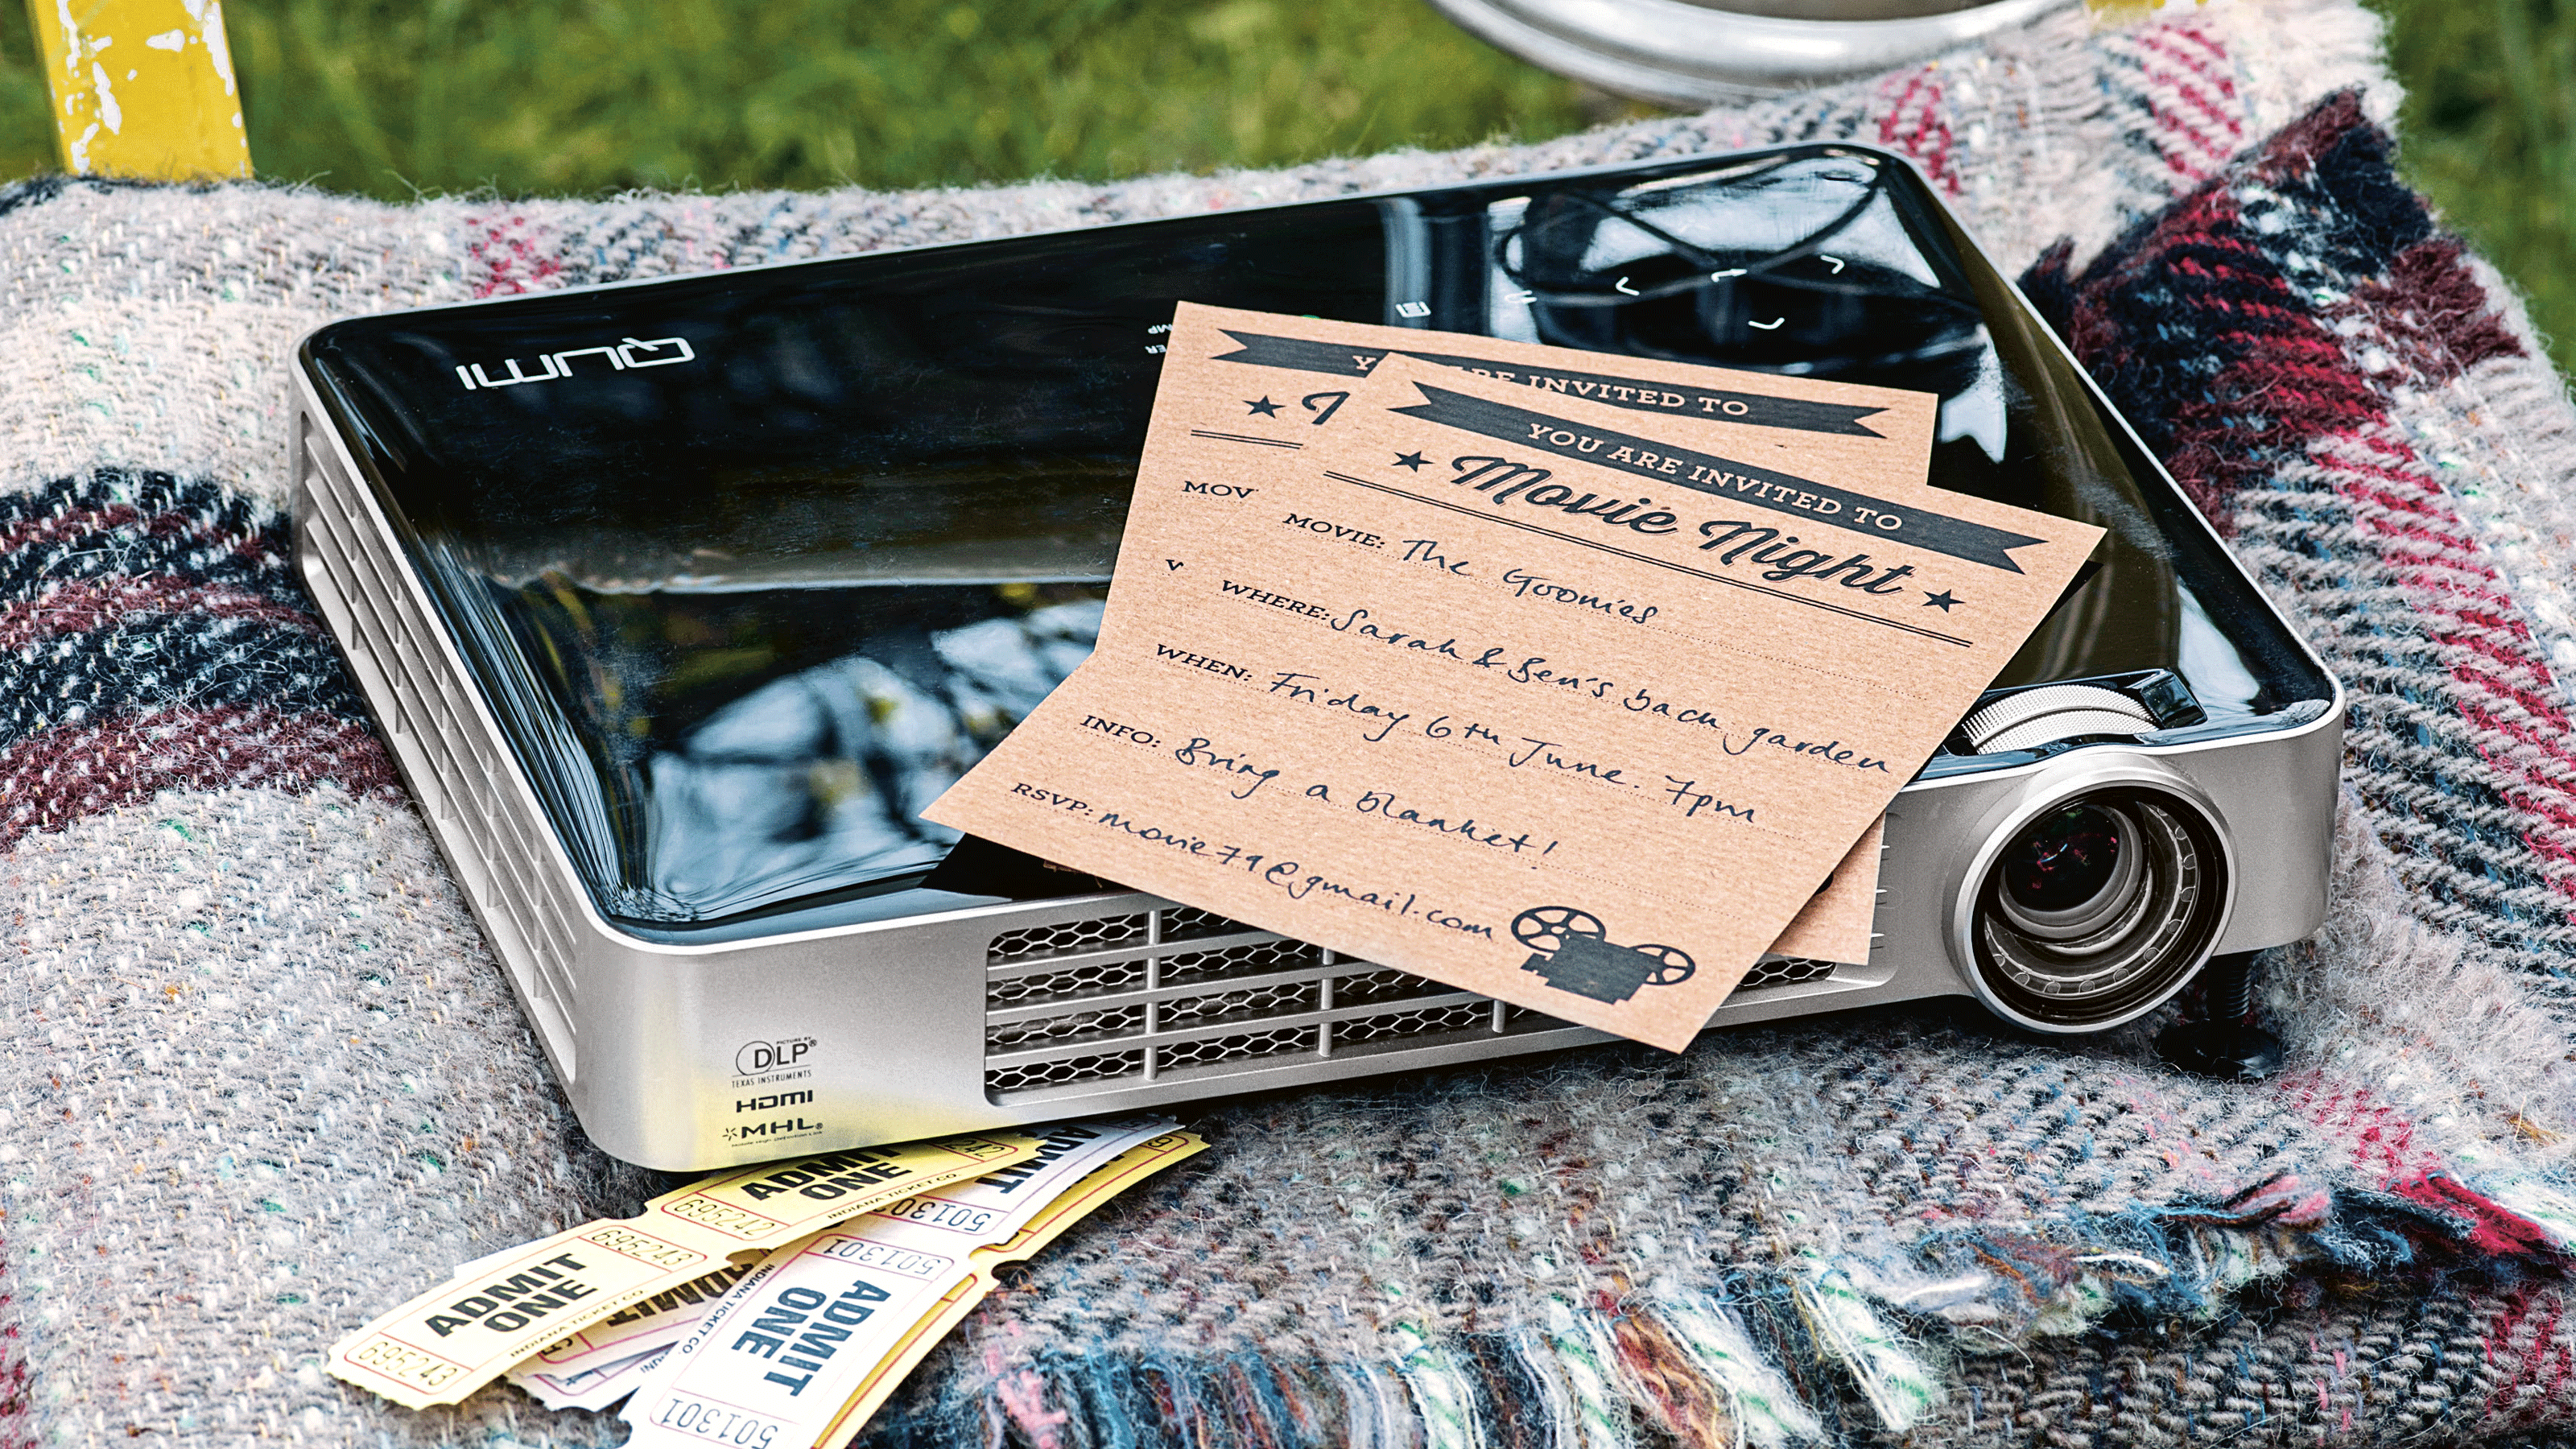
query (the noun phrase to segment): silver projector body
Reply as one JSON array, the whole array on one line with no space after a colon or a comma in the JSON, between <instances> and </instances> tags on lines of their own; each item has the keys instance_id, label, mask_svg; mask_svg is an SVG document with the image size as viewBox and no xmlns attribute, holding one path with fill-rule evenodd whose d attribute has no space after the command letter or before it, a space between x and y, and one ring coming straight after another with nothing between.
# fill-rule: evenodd
<instances>
[{"instance_id":1,"label":"silver projector body","mask_svg":"<svg viewBox=\"0 0 2576 1449\"><path fill-rule=\"evenodd\" d=\"M910 588L929 559L1013 607L1099 585L1114 521L981 541L943 501L934 539L909 502L1042 487L1123 498L1114 458L1150 399L1153 316L1179 297L1751 365L1783 365L1698 297L1705 346L1677 351L1664 313L1607 326L1588 267L1647 207L1688 266L1731 259L1804 306L1802 244L1844 212L1885 206L1896 243L1842 222L1837 255L1916 246L1938 264L1890 262L1859 323L1818 315L1808 348L1850 358L1853 326L1895 360L1808 371L1904 386L1909 366L1945 377L1944 448L2058 480L2014 499L2106 518L2124 540L1889 812L1872 951L1862 963L1767 957L1710 1020L1712 1029L1941 996L1971 996L2023 1029L2080 1033L2132 1021L2171 999L2210 956L2296 941L2323 920L2343 709L2335 686L2028 310L1900 161L1856 148L1810 148L789 266L350 321L321 330L298 353L292 453L300 568L583 1125L608 1152L662 1169L703 1169L859 1145L1452 1066L1605 1042L1606 1035L1133 891L918 882L945 842L897 832L883 880L838 877L827 847L855 789L904 798L871 744L792 758L718 754L706 740L822 675L789 667L781 610L893 553ZM816 336L883 338L910 326L914 353L1021 388L1121 386L1128 432L1076 437L1059 451L1092 459L1072 482L1029 484L1053 443L1003 440L1004 463L915 473L845 527L812 520L896 467L878 455L797 459L900 434L904 422L866 411L883 360L813 361ZM744 806L679 807L678 780L825 781L804 825L777 828L726 860L796 859L803 895L737 865L751 908L688 906L685 846L743 830ZM801 645L800 659L954 659L963 625L942 614L909 655L891 643ZM781 395L784 376L831 426L786 443L771 412L745 443L723 431ZM1287 277L1257 263L1264 237L1347 272ZM1101 297L1092 331L1029 333L1026 317L1063 318L1068 295ZM1071 257L1116 270L1063 277L1024 307L1006 293ZM765 648L772 654L703 707L686 691ZM2102 880L2044 875L2091 848ZM734 620L726 654L697 642L712 618ZM685 561L696 538L733 573ZM1802 184L1824 199L1782 222Z\"/></svg>"}]
</instances>

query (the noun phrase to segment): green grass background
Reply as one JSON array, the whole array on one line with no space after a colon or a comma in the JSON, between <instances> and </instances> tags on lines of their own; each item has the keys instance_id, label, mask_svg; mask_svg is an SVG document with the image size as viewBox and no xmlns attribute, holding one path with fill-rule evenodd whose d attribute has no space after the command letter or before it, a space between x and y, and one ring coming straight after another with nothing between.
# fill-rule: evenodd
<instances>
[{"instance_id":1,"label":"green grass background","mask_svg":"<svg viewBox=\"0 0 2576 1449\"><path fill-rule=\"evenodd\" d=\"M229 0L225 7L254 159L262 175L389 198L491 188L506 194L594 195L632 187L908 186L1287 164L1337 154L1560 134L1620 114L1624 108L1470 40L1416 0L561 0ZM2403 131L2408 173L2527 293L2563 367L2576 368L2576 0L2373 0L2392 21L2391 56L2411 95ZM55 168L46 103L21 0L0 0L0 180Z\"/></svg>"}]
</instances>

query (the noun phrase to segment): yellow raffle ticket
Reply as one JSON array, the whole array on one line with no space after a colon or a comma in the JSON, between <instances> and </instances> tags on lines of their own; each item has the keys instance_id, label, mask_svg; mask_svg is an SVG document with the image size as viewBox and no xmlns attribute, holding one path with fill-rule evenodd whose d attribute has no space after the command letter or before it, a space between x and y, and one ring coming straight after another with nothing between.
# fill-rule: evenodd
<instances>
[{"instance_id":1,"label":"yellow raffle ticket","mask_svg":"<svg viewBox=\"0 0 2576 1449\"><path fill-rule=\"evenodd\" d=\"M845 1449L916 1366L994 1289L996 1267L1033 1256L1094 1209L1138 1181L1206 1148L1205 1140L1184 1130L1132 1148L1067 1190L1005 1242L973 1250L968 1256L973 1271L943 1294L938 1302L895 1342L824 1429L815 1449Z\"/></svg>"},{"instance_id":2,"label":"yellow raffle ticket","mask_svg":"<svg viewBox=\"0 0 2576 1449\"><path fill-rule=\"evenodd\" d=\"M587 1224L510 1252L478 1260L471 1269L370 1323L333 1347L327 1366L333 1375L412 1409L454 1403L554 1342L596 1324L626 1307L740 1259L753 1258L889 1203L1029 1159L1042 1150L1036 1136L1006 1133L846 1151L737 1171L657 1198L635 1218Z\"/></svg>"}]
</instances>

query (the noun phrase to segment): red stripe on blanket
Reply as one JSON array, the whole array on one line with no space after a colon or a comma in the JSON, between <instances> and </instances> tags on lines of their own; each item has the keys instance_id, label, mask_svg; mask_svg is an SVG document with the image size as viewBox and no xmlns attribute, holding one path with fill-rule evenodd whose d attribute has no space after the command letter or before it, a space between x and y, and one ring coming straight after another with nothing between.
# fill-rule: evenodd
<instances>
[{"instance_id":1,"label":"red stripe on blanket","mask_svg":"<svg viewBox=\"0 0 2576 1449\"><path fill-rule=\"evenodd\" d=\"M537 224L523 214L514 213L496 217L480 216L466 218L467 250L474 273L468 280L477 298L549 290L564 267L550 236Z\"/></svg>"},{"instance_id":2,"label":"red stripe on blanket","mask_svg":"<svg viewBox=\"0 0 2576 1449\"><path fill-rule=\"evenodd\" d=\"M1954 140L1936 66L1926 66L1891 77L1878 91L1889 102L1878 126L1878 143L1912 157L1932 182L1952 197L1962 194L1961 179L1953 163Z\"/></svg>"},{"instance_id":3,"label":"red stripe on blanket","mask_svg":"<svg viewBox=\"0 0 2576 1449\"><path fill-rule=\"evenodd\" d=\"M0 1449L34 1449L39 1442L31 1421L33 1378L15 1311L14 1295L0 1291ZM5 1261L6 1243L0 1241L0 1261Z\"/></svg>"},{"instance_id":4,"label":"red stripe on blanket","mask_svg":"<svg viewBox=\"0 0 2576 1449\"><path fill-rule=\"evenodd\" d=\"M2429 384L2447 383L2466 370L2492 358L2525 356L2526 352L2489 301L2471 269L2462 243L2448 237L2416 243L2397 255L2384 278L2357 286L2348 301L2325 309L2323 316L2341 321L2347 318L2376 324L2399 349L2405 362Z\"/></svg>"},{"instance_id":5,"label":"red stripe on blanket","mask_svg":"<svg viewBox=\"0 0 2576 1449\"><path fill-rule=\"evenodd\" d=\"M2236 97L2231 59L2213 31L2199 24L2176 24L2138 30L2133 42L2139 51L2140 75L2152 87L2143 100L2159 131L2148 142L2184 184L2199 183L2215 175L2243 144L2243 124L2232 104Z\"/></svg>"},{"instance_id":6,"label":"red stripe on blanket","mask_svg":"<svg viewBox=\"0 0 2576 1449\"><path fill-rule=\"evenodd\" d=\"M48 730L0 750L0 850L11 849L28 834L62 829L85 817L148 801L164 789L215 790L258 785L299 793L335 783L355 795L402 798L392 763L381 742L365 724L322 713L230 708L159 710Z\"/></svg>"},{"instance_id":7,"label":"red stripe on blanket","mask_svg":"<svg viewBox=\"0 0 2576 1449\"><path fill-rule=\"evenodd\" d=\"M2568 1266L2572 1262L2547 1228L2459 1182L2439 1148L2417 1141L2418 1120L2408 1109L2386 1104L2365 1084L2336 1079L2318 1070L2286 1074L2275 1087L2284 1103L2331 1139L2341 1141L2351 1168L2379 1184L2379 1190L2434 1211L2462 1226L2468 1244L2480 1253Z\"/></svg>"},{"instance_id":8,"label":"red stripe on blanket","mask_svg":"<svg viewBox=\"0 0 2576 1449\"><path fill-rule=\"evenodd\" d=\"M2536 854L2563 865L2576 865L2576 752L2568 744L2570 718L2551 694L2509 677L2528 671L2539 650L2525 621L2443 489L2411 448L2384 432L2377 436L2346 436L2317 451L2317 460L2334 470L2337 493L2380 506L2356 510L2355 527L2375 539L2375 552L2401 570L2425 638L2449 657L2448 673L2462 690L2454 705L2460 719L2477 731L2464 742L2498 777L2495 788L2528 815L2519 834ZM2570 918L2576 918L2576 869L2548 873L2550 887L2570 900Z\"/></svg>"},{"instance_id":9,"label":"red stripe on blanket","mask_svg":"<svg viewBox=\"0 0 2576 1449\"><path fill-rule=\"evenodd\" d=\"M0 530L0 554L14 553L51 543L134 529L138 523L145 537L185 536L206 543L219 543L233 556L260 563L277 562L258 529L235 534L213 521L177 513L147 514L127 504L74 508L24 519Z\"/></svg>"},{"instance_id":10,"label":"red stripe on blanket","mask_svg":"<svg viewBox=\"0 0 2576 1449\"><path fill-rule=\"evenodd\" d=\"M139 510L120 504L95 509L83 508L29 518L0 531L0 553L10 553L42 543L130 526L143 517Z\"/></svg>"},{"instance_id":11,"label":"red stripe on blanket","mask_svg":"<svg viewBox=\"0 0 2576 1449\"><path fill-rule=\"evenodd\" d=\"M162 574L114 581L88 580L59 584L36 599L0 608L0 649L14 648L45 639L91 630L137 614L192 614L253 619L313 634L319 625L310 612L251 592L228 587L190 584Z\"/></svg>"},{"instance_id":12,"label":"red stripe on blanket","mask_svg":"<svg viewBox=\"0 0 2576 1449\"><path fill-rule=\"evenodd\" d=\"M2567 1308L2564 1294L2558 1287L2523 1282L2506 1293L2484 1333L2486 1354L2496 1382L2483 1407L2495 1427L2521 1427L2541 1423L2563 1411L2562 1391L2576 1365L2558 1330Z\"/></svg>"},{"instance_id":13,"label":"red stripe on blanket","mask_svg":"<svg viewBox=\"0 0 2576 1449\"><path fill-rule=\"evenodd\" d=\"M2468 1223L2470 1244L2482 1253L2524 1258L2556 1259L2562 1256L2553 1236L2537 1223L2445 1176L2427 1175L2392 1184L2389 1190L2395 1195Z\"/></svg>"},{"instance_id":14,"label":"red stripe on blanket","mask_svg":"<svg viewBox=\"0 0 2576 1449\"><path fill-rule=\"evenodd\" d=\"M2332 1077L2314 1069L2289 1073L2278 1079L2274 1089L2287 1105L2321 1131L2344 1145L2350 1167L2387 1186L2444 1174L2449 1164L2437 1150L2419 1148L2414 1139L2416 1120L2404 1110L2381 1102L2369 1086Z\"/></svg>"}]
</instances>

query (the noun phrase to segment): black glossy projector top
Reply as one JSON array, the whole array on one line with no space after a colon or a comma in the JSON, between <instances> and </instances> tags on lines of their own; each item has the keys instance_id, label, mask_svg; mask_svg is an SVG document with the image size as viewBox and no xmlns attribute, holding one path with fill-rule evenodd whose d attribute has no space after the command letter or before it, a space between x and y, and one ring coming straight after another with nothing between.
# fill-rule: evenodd
<instances>
[{"instance_id":1,"label":"black glossy projector top","mask_svg":"<svg viewBox=\"0 0 2576 1449\"><path fill-rule=\"evenodd\" d=\"M868 256L341 322L314 335L302 356L604 914L640 935L700 940L882 917L965 903L918 884L954 841L916 813L988 749L1090 650L1157 376L1160 332L1177 300L1421 327L1934 391L1943 398L1933 483L2106 526L2101 570L2042 627L1999 683L2167 668L2187 679L2217 732L2270 727L2264 717L2331 694L2193 518L1910 171L1872 152L1806 148Z\"/></svg>"}]
</instances>

